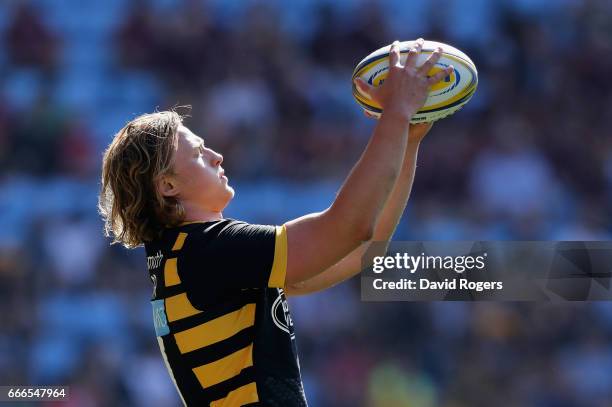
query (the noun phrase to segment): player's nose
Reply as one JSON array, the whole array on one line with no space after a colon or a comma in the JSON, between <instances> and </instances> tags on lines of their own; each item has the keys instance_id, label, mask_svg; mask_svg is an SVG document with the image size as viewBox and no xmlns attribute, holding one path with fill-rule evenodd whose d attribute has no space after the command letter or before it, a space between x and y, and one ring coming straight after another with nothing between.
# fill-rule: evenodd
<instances>
[{"instance_id":1,"label":"player's nose","mask_svg":"<svg viewBox=\"0 0 612 407\"><path fill-rule=\"evenodd\" d=\"M212 154L212 160L214 165L217 166L221 165L221 164L223 161L223 155L213 150L211 150Z\"/></svg>"}]
</instances>

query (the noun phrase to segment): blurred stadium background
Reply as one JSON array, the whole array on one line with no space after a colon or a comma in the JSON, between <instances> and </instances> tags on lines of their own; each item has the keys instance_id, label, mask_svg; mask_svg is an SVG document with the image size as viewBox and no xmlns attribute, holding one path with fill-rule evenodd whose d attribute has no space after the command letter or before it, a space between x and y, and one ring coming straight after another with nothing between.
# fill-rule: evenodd
<instances>
[{"instance_id":1,"label":"blurred stadium background","mask_svg":"<svg viewBox=\"0 0 612 407\"><path fill-rule=\"evenodd\" d=\"M238 194L225 215L259 223L279 223L308 212L325 208L366 142L373 126L350 97L350 76L353 66L371 51L396 39L424 38L448 42L467 52L479 68L481 85L473 100L458 114L437 124L422 145L413 196L394 240L484 239L535 240L608 240L612 234L612 80L612 3L608 0L331 0L255 1L223 0L3 0L0 4L0 385L66 384L72 387L70 406L173 406L179 401L157 350L149 302L151 290L142 250L128 252L105 241L95 206L102 152L116 130L137 114L187 104L194 106L187 124L206 139L208 144L225 155L225 168ZM612 406L612 303L537 304L487 303L360 303L358 280L319 294L291 300L306 391L311 406L449 406Z\"/></svg>"}]
</instances>

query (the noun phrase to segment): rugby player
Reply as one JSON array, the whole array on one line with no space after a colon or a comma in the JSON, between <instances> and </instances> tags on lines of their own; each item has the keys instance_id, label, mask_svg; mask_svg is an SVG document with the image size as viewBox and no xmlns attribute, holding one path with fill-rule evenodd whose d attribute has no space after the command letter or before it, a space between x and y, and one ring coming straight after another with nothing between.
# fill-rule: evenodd
<instances>
[{"instance_id":1,"label":"rugby player","mask_svg":"<svg viewBox=\"0 0 612 407\"><path fill-rule=\"evenodd\" d=\"M278 226L255 225L223 217L223 211L235 194L222 167L224 158L182 124L181 116L172 111L145 114L131 121L117 133L104 155L99 209L104 219L106 235L129 248L145 245L148 271L154 287L152 302L155 329L162 356L183 403L190 406L303 406L307 404L303 390L292 322L285 296L306 294L327 288L358 273L362 256L369 241L388 241L402 214L411 189L419 144L431 126L427 124L412 126L408 122L424 103L431 86L450 74L452 67L428 77L427 73L439 58L440 50L433 53L421 68L415 65L423 43L421 39L401 65L398 42L391 47L389 75L382 86L375 88L360 80L355 85L379 103L384 109L367 146L340 189L333 203L324 211L307 215Z\"/></svg>"}]
</instances>

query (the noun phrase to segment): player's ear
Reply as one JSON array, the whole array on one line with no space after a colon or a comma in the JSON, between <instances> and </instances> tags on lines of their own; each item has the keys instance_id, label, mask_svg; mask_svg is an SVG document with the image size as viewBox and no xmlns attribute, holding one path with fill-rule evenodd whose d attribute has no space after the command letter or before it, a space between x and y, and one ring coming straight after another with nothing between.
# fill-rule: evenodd
<instances>
[{"instance_id":1,"label":"player's ear","mask_svg":"<svg viewBox=\"0 0 612 407\"><path fill-rule=\"evenodd\" d=\"M161 175L157 180L156 186L161 194L165 197L173 197L177 196L179 192L177 182L172 176L168 175Z\"/></svg>"}]
</instances>

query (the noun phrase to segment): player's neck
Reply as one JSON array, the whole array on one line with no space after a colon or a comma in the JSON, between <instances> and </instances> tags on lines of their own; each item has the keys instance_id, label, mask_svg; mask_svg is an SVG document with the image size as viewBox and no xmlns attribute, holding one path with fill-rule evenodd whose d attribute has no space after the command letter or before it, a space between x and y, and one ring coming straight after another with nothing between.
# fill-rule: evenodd
<instances>
[{"instance_id":1,"label":"player's neck","mask_svg":"<svg viewBox=\"0 0 612 407\"><path fill-rule=\"evenodd\" d=\"M183 202L184 213L185 215L184 222L203 221L211 221L223 219L222 212L218 211L212 211L192 204L187 202Z\"/></svg>"}]
</instances>

